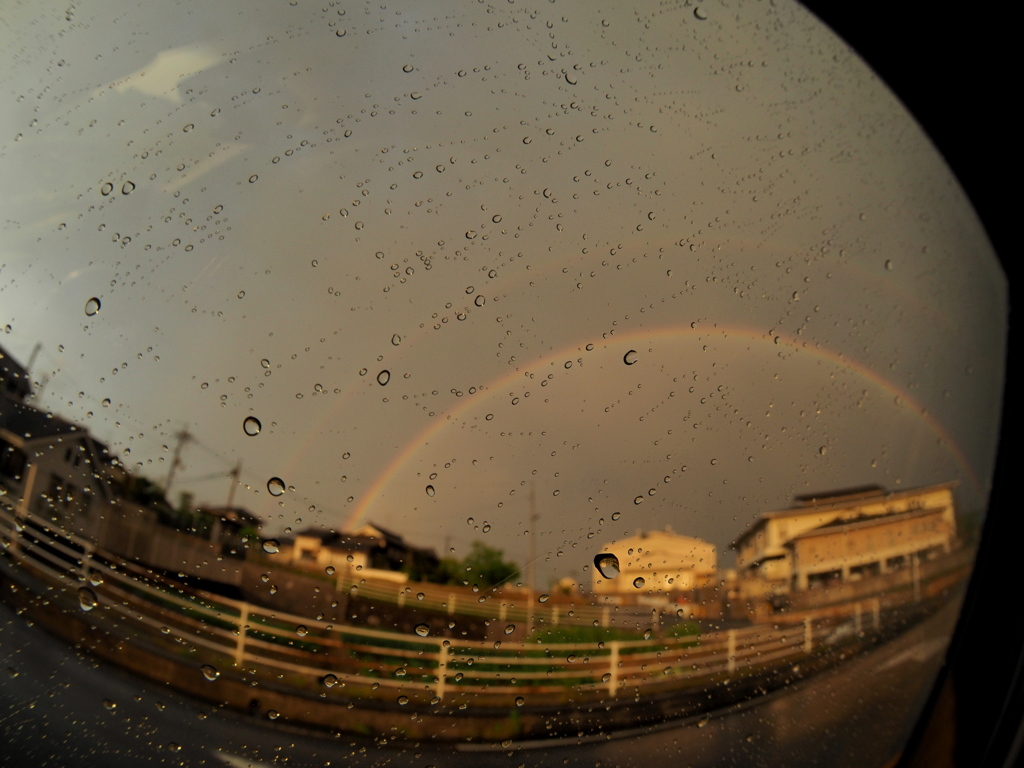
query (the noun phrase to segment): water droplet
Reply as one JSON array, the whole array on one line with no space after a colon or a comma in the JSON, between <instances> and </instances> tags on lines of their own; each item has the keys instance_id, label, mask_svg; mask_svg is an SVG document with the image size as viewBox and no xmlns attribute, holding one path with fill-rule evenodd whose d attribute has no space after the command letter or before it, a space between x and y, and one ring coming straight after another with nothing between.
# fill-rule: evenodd
<instances>
[{"instance_id":1,"label":"water droplet","mask_svg":"<svg viewBox=\"0 0 1024 768\"><path fill-rule=\"evenodd\" d=\"M91 589L83 587L78 590L79 602L80 606L83 611L91 611L99 603L96 595Z\"/></svg>"},{"instance_id":2,"label":"water droplet","mask_svg":"<svg viewBox=\"0 0 1024 768\"><path fill-rule=\"evenodd\" d=\"M277 497L283 495L286 489L284 481L277 477L273 477L268 480L267 485L268 492L273 496Z\"/></svg>"},{"instance_id":3,"label":"water droplet","mask_svg":"<svg viewBox=\"0 0 1024 768\"><path fill-rule=\"evenodd\" d=\"M243 430L247 436L255 436L259 434L262 427L261 422L256 418L251 416L245 418L243 422Z\"/></svg>"},{"instance_id":4,"label":"water droplet","mask_svg":"<svg viewBox=\"0 0 1024 768\"><path fill-rule=\"evenodd\" d=\"M644 631L643 635L643 639L645 640L649 640L652 636L652 630L648 628Z\"/></svg>"},{"instance_id":5,"label":"water droplet","mask_svg":"<svg viewBox=\"0 0 1024 768\"><path fill-rule=\"evenodd\" d=\"M827 447L822 445L819 449L819 454L821 455L825 455L827 451Z\"/></svg>"},{"instance_id":6,"label":"water droplet","mask_svg":"<svg viewBox=\"0 0 1024 768\"><path fill-rule=\"evenodd\" d=\"M515 626L514 624L511 624L507 625L504 631L506 635L510 634L515 631Z\"/></svg>"},{"instance_id":7,"label":"water droplet","mask_svg":"<svg viewBox=\"0 0 1024 768\"><path fill-rule=\"evenodd\" d=\"M698 728L704 728L710 721L710 716L706 715L699 720L697 724Z\"/></svg>"},{"instance_id":8,"label":"water droplet","mask_svg":"<svg viewBox=\"0 0 1024 768\"><path fill-rule=\"evenodd\" d=\"M271 554L275 554L279 552L280 546L278 541L273 539L269 539L264 541L262 547L264 552Z\"/></svg>"},{"instance_id":9,"label":"water droplet","mask_svg":"<svg viewBox=\"0 0 1024 768\"><path fill-rule=\"evenodd\" d=\"M121 191L123 195L127 195L131 193L135 189L135 185L131 180L124 182Z\"/></svg>"},{"instance_id":10,"label":"water droplet","mask_svg":"<svg viewBox=\"0 0 1024 768\"><path fill-rule=\"evenodd\" d=\"M525 698L520 696L516 698L515 702L517 707L522 707L525 703Z\"/></svg>"},{"instance_id":11,"label":"water droplet","mask_svg":"<svg viewBox=\"0 0 1024 768\"><path fill-rule=\"evenodd\" d=\"M268 719L273 720L275 720L279 718L279 714L276 710L271 710L267 713Z\"/></svg>"},{"instance_id":12,"label":"water droplet","mask_svg":"<svg viewBox=\"0 0 1024 768\"><path fill-rule=\"evenodd\" d=\"M694 16L699 20L707 20L707 12L702 8L698 6L694 10Z\"/></svg>"},{"instance_id":13,"label":"water droplet","mask_svg":"<svg viewBox=\"0 0 1024 768\"><path fill-rule=\"evenodd\" d=\"M404 667L400 667L395 670L395 677L403 677L407 675L407 671Z\"/></svg>"},{"instance_id":14,"label":"water droplet","mask_svg":"<svg viewBox=\"0 0 1024 768\"><path fill-rule=\"evenodd\" d=\"M336 572L336 570L334 566L326 566L325 571L326 575L331 576L333 576Z\"/></svg>"},{"instance_id":15,"label":"water droplet","mask_svg":"<svg viewBox=\"0 0 1024 768\"><path fill-rule=\"evenodd\" d=\"M338 684L339 680L334 674L326 674L322 679L322 683L326 688L331 688Z\"/></svg>"},{"instance_id":16,"label":"water droplet","mask_svg":"<svg viewBox=\"0 0 1024 768\"><path fill-rule=\"evenodd\" d=\"M194 124L191 123L187 124L183 127L183 132L191 132L194 128Z\"/></svg>"},{"instance_id":17,"label":"water droplet","mask_svg":"<svg viewBox=\"0 0 1024 768\"><path fill-rule=\"evenodd\" d=\"M409 699L406 695L402 695L397 698L397 704L404 706L409 703Z\"/></svg>"},{"instance_id":18,"label":"water droplet","mask_svg":"<svg viewBox=\"0 0 1024 768\"><path fill-rule=\"evenodd\" d=\"M885 265L885 269L888 271L892 271L894 267L894 264L892 260L886 260Z\"/></svg>"},{"instance_id":19,"label":"water droplet","mask_svg":"<svg viewBox=\"0 0 1024 768\"><path fill-rule=\"evenodd\" d=\"M421 637L427 637L429 633L429 626L426 624L418 624L414 629L416 634Z\"/></svg>"},{"instance_id":20,"label":"water droplet","mask_svg":"<svg viewBox=\"0 0 1024 768\"><path fill-rule=\"evenodd\" d=\"M619 563L616 556L610 553L598 554L594 559L594 563L601 575L608 579L614 579L619 575L620 571Z\"/></svg>"},{"instance_id":21,"label":"water droplet","mask_svg":"<svg viewBox=\"0 0 1024 768\"><path fill-rule=\"evenodd\" d=\"M101 302L99 298L93 297L88 299L85 305L85 314L90 317L95 316L100 310L101 306Z\"/></svg>"},{"instance_id":22,"label":"water droplet","mask_svg":"<svg viewBox=\"0 0 1024 768\"><path fill-rule=\"evenodd\" d=\"M258 180L258 176L257 174L253 174L248 178L249 183L254 183Z\"/></svg>"},{"instance_id":23,"label":"water droplet","mask_svg":"<svg viewBox=\"0 0 1024 768\"><path fill-rule=\"evenodd\" d=\"M642 577L636 577L633 582L634 587L638 588L643 588L645 584L645 579Z\"/></svg>"},{"instance_id":24,"label":"water droplet","mask_svg":"<svg viewBox=\"0 0 1024 768\"><path fill-rule=\"evenodd\" d=\"M406 73L408 73L412 72L414 68L411 64L407 64L402 67L402 71Z\"/></svg>"},{"instance_id":25,"label":"water droplet","mask_svg":"<svg viewBox=\"0 0 1024 768\"><path fill-rule=\"evenodd\" d=\"M634 504L637 505L641 504L643 501L643 497L644 496L640 495L634 498Z\"/></svg>"},{"instance_id":26,"label":"water droplet","mask_svg":"<svg viewBox=\"0 0 1024 768\"><path fill-rule=\"evenodd\" d=\"M484 306L486 300L483 295L477 295L474 300L475 306L480 307Z\"/></svg>"},{"instance_id":27,"label":"water droplet","mask_svg":"<svg viewBox=\"0 0 1024 768\"><path fill-rule=\"evenodd\" d=\"M623 356L623 362L627 365L634 365L637 361L637 354L636 350L630 350Z\"/></svg>"},{"instance_id":28,"label":"water droplet","mask_svg":"<svg viewBox=\"0 0 1024 768\"><path fill-rule=\"evenodd\" d=\"M547 594L541 594L538 598L538 602L543 603L547 602L549 599L549 595Z\"/></svg>"},{"instance_id":29,"label":"water droplet","mask_svg":"<svg viewBox=\"0 0 1024 768\"><path fill-rule=\"evenodd\" d=\"M617 521L621 518L621 514L620 512L616 512L611 515L611 520L613 521Z\"/></svg>"},{"instance_id":30,"label":"water droplet","mask_svg":"<svg viewBox=\"0 0 1024 768\"><path fill-rule=\"evenodd\" d=\"M296 634L300 637L305 637L308 633L308 628L303 625L298 625L296 628Z\"/></svg>"},{"instance_id":31,"label":"water droplet","mask_svg":"<svg viewBox=\"0 0 1024 768\"><path fill-rule=\"evenodd\" d=\"M101 185L101 189L100 187L101 195L106 196L110 195L113 190L113 185L108 182Z\"/></svg>"},{"instance_id":32,"label":"water droplet","mask_svg":"<svg viewBox=\"0 0 1024 768\"><path fill-rule=\"evenodd\" d=\"M401 342L401 338L398 334L394 334L392 337L391 342L394 346L399 346Z\"/></svg>"},{"instance_id":33,"label":"water droplet","mask_svg":"<svg viewBox=\"0 0 1024 768\"><path fill-rule=\"evenodd\" d=\"M347 30L343 29L338 29L336 32L336 36L340 38L346 36L347 32Z\"/></svg>"},{"instance_id":34,"label":"water droplet","mask_svg":"<svg viewBox=\"0 0 1024 768\"><path fill-rule=\"evenodd\" d=\"M387 385L390 379L390 372L385 369L380 372L377 376L377 381L380 386L384 386Z\"/></svg>"},{"instance_id":35,"label":"water droplet","mask_svg":"<svg viewBox=\"0 0 1024 768\"><path fill-rule=\"evenodd\" d=\"M213 681L220 677L220 672L216 668L211 665L202 665L201 669L203 676L209 681Z\"/></svg>"},{"instance_id":36,"label":"water droplet","mask_svg":"<svg viewBox=\"0 0 1024 768\"><path fill-rule=\"evenodd\" d=\"M435 489L433 485L427 485L425 489L426 494L431 497L435 497Z\"/></svg>"},{"instance_id":37,"label":"water droplet","mask_svg":"<svg viewBox=\"0 0 1024 768\"><path fill-rule=\"evenodd\" d=\"M115 710L117 706L116 702L109 699L103 699L103 707L109 711Z\"/></svg>"}]
</instances>

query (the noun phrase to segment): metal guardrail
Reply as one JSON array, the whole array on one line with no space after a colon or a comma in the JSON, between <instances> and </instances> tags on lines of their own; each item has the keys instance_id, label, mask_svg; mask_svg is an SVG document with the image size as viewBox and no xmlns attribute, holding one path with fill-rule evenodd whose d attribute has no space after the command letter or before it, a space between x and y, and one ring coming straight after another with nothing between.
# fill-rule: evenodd
<instances>
[{"instance_id":1,"label":"metal guardrail","mask_svg":"<svg viewBox=\"0 0 1024 768\"><path fill-rule=\"evenodd\" d=\"M736 678L799 661L833 638L841 619L804 617L793 623L755 626L683 636L585 643L487 642L432 637L424 624L411 633L378 630L283 612L193 589L97 548L87 540L0 500L0 535L11 567L20 568L46 583L72 587L63 591L68 610L88 611L90 622L107 625L127 642L168 654L184 654L201 662L203 673L212 679L224 672L261 675L284 687L313 695L339 685L354 697L430 704L472 697L475 706L541 705L588 698L599 699L700 687L725 677ZM486 601L451 609L500 622L524 620L505 603ZM878 599L851 607L852 630L881 627Z\"/></svg>"}]
</instances>

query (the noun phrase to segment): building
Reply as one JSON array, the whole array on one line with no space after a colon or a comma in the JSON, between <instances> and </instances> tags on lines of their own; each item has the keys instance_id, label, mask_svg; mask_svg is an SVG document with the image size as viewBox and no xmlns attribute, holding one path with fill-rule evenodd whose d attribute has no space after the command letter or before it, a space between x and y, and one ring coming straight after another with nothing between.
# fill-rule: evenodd
<instances>
[{"instance_id":1,"label":"building","mask_svg":"<svg viewBox=\"0 0 1024 768\"><path fill-rule=\"evenodd\" d=\"M32 513L61 524L74 531L95 536L105 509L113 498L111 482L121 470L104 445L93 439L85 429L0 393L0 486L8 503L22 514Z\"/></svg>"},{"instance_id":2,"label":"building","mask_svg":"<svg viewBox=\"0 0 1024 768\"><path fill-rule=\"evenodd\" d=\"M606 569L595 568L592 577L593 590L597 595L637 594L639 590L665 593L690 592L713 585L717 570L717 552L713 545L699 539L680 535L668 529L662 531L638 532L635 536L605 544L601 552L615 556L618 574L614 576Z\"/></svg>"},{"instance_id":3,"label":"building","mask_svg":"<svg viewBox=\"0 0 1024 768\"><path fill-rule=\"evenodd\" d=\"M730 545L736 552L741 596L747 599L809 588L836 580L850 581L904 567L915 557L927 558L952 549L957 541L953 493L955 482L890 493L876 486L813 496L797 497L795 507L764 514Z\"/></svg>"},{"instance_id":4,"label":"building","mask_svg":"<svg viewBox=\"0 0 1024 768\"><path fill-rule=\"evenodd\" d=\"M371 575L383 578L394 578L396 574L403 574L410 578L421 579L435 570L440 563L434 551L411 546L398 534L376 525L369 523L349 533L310 528L296 533L292 542L288 559L296 565L325 570L329 565L337 570L350 569L362 571L364 576Z\"/></svg>"}]
</instances>

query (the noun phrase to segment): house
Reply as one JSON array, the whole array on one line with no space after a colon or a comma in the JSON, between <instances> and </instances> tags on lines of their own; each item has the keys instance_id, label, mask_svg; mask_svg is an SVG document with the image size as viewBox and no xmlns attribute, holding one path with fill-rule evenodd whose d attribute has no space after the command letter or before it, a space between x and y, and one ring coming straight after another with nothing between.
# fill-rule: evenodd
<instances>
[{"instance_id":1,"label":"house","mask_svg":"<svg viewBox=\"0 0 1024 768\"><path fill-rule=\"evenodd\" d=\"M102 511L113 499L112 483L122 470L103 444L93 439L85 429L0 393L0 486L7 501L21 514L32 513L61 524L74 531L95 536L103 516Z\"/></svg>"},{"instance_id":2,"label":"house","mask_svg":"<svg viewBox=\"0 0 1024 768\"><path fill-rule=\"evenodd\" d=\"M652 590L661 593L689 592L713 585L717 570L717 554L714 545L699 539L680 535L667 529L663 531L638 532L635 536L604 544L601 553L613 555L618 563L618 574L604 573L596 567L592 577L593 590L597 595L636 594L641 589L646 593Z\"/></svg>"},{"instance_id":3,"label":"house","mask_svg":"<svg viewBox=\"0 0 1024 768\"><path fill-rule=\"evenodd\" d=\"M296 565L325 570L329 565L337 570L348 569L364 571L367 576L371 571L378 576L392 578L384 575L403 573L414 579L420 579L437 568L439 561L433 550L414 547L408 544L400 535L375 524L369 523L351 532L345 533L314 528L308 528L295 534L291 547L289 560Z\"/></svg>"},{"instance_id":4,"label":"house","mask_svg":"<svg viewBox=\"0 0 1024 768\"><path fill-rule=\"evenodd\" d=\"M926 557L951 550L957 541L953 493L956 483L946 483L910 490L889 493L877 485L820 495L797 497L792 508L762 514L730 547L736 551L741 596L748 599L773 594L784 594L793 589L804 589L828 580L853 580L899 567L915 556Z\"/></svg>"}]
</instances>

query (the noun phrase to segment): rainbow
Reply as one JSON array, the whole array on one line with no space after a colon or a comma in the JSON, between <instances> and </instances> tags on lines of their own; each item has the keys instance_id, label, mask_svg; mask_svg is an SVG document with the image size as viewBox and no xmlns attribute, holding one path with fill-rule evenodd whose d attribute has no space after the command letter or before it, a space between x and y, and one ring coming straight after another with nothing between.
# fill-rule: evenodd
<instances>
[{"instance_id":1,"label":"rainbow","mask_svg":"<svg viewBox=\"0 0 1024 768\"><path fill-rule=\"evenodd\" d=\"M440 416L413 438L377 476L359 500L345 523L344 530L352 530L364 522L369 508L406 462L448 425L455 422L483 398L520 380L526 372L560 364L568 358L578 355L590 344L599 347L632 345L668 338L712 336L773 344L800 353L808 353L850 371L896 398L902 407L915 415L949 448L977 491L981 493L984 486L973 465L946 428L912 396L872 370L841 354L812 342L797 339L777 331L768 332L744 326L721 327L698 324L695 326L670 326L605 336L565 346L497 378Z\"/></svg>"}]
</instances>

